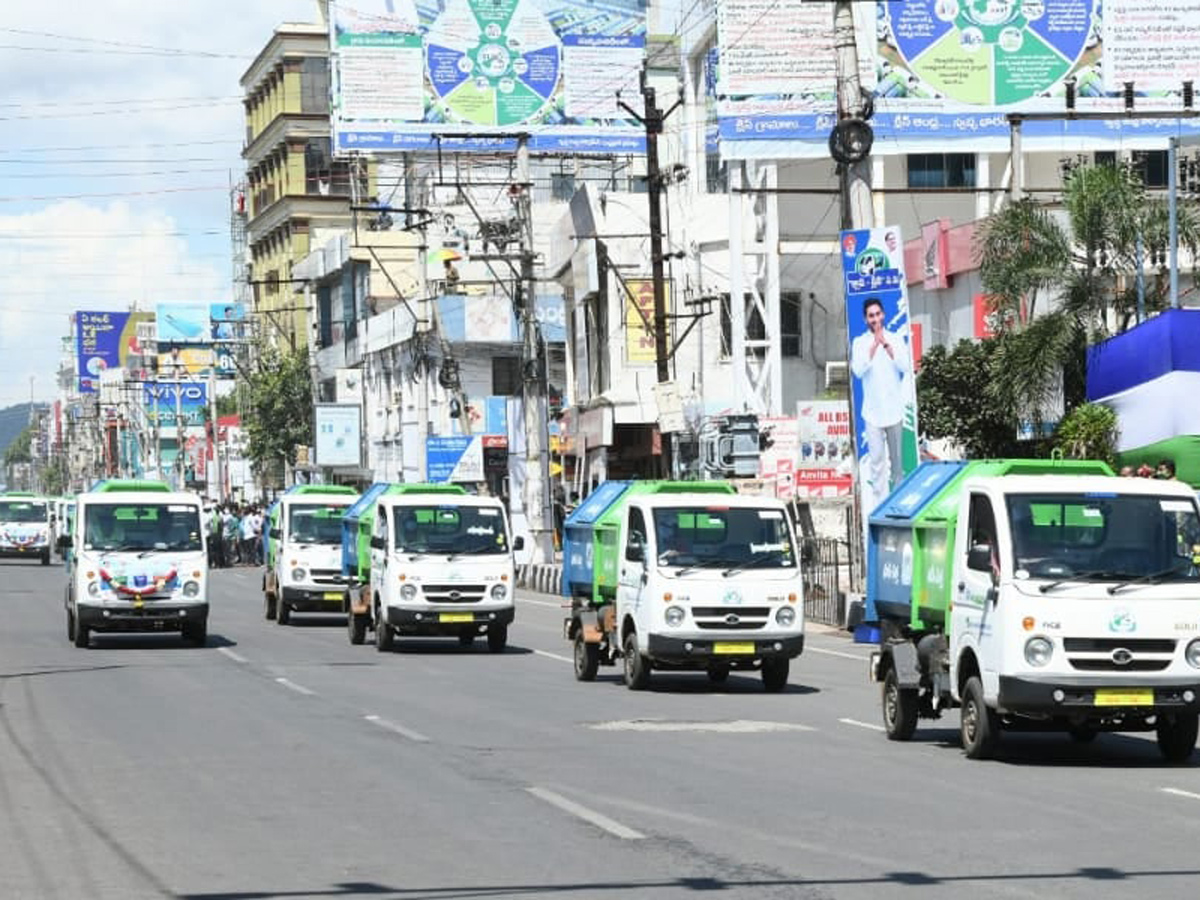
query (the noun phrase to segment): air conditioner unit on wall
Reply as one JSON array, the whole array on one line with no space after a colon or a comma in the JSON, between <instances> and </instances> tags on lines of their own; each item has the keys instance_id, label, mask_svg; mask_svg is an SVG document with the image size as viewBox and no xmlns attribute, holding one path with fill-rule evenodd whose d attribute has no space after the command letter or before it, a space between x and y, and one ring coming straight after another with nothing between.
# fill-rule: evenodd
<instances>
[{"instance_id":1,"label":"air conditioner unit on wall","mask_svg":"<svg viewBox=\"0 0 1200 900\"><path fill-rule=\"evenodd\" d=\"M827 390L837 387L843 387L847 385L849 381L849 372L847 362L841 361L827 362L825 366L825 387Z\"/></svg>"}]
</instances>

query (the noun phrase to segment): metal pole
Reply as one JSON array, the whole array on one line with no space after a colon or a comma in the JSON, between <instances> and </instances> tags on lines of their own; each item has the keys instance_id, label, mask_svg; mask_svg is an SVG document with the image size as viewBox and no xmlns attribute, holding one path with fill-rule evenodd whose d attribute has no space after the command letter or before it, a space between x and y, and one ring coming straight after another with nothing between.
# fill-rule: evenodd
<instances>
[{"instance_id":1,"label":"metal pole","mask_svg":"<svg viewBox=\"0 0 1200 900\"><path fill-rule=\"evenodd\" d=\"M215 359L214 357L214 365L209 374L208 383L209 420L211 424L211 430L213 454L213 477L209 482L210 486L215 480L216 488L215 500L221 503L223 485L219 447L219 426L217 409Z\"/></svg>"},{"instance_id":2,"label":"metal pole","mask_svg":"<svg viewBox=\"0 0 1200 900\"><path fill-rule=\"evenodd\" d=\"M526 448L526 466L523 504L532 538L532 562L551 563L554 558L549 452L546 359L535 314L535 282L528 137L522 134L519 139L517 154L517 179L520 186L516 201L520 225L521 281L516 295L522 299L521 311L523 344L522 362L523 412Z\"/></svg>"},{"instance_id":3,"label":"metal pole","mask_svg":"<svg viewBox=\"0 0 1200 900\"><path fill-rule=\"evenodd\" d=\"M427 252L426 227L422 224L419 230L421 238L418 250L418 281L420 296L418 307L419 321L414 324L414 336L420 343L420 354L417 384L417 413L416 446L411 456L402 446L403 459L413 461L416 472L415 481L422 482L428 480L427 463L427 442L429 435L429 410L430 404L429 363L426 351L426 344L432 319L430 312L432 302L427 271Z\"/></svg>"},{"instance_id":4,"label":"metal pole","mask_svg":"<svg viewBox=\"0 0 1200 900\"><path fill-rule=\"evenodd\" d=\"M1169 139L1168 158L1168 203L1169 225L1169 293L1171 308L1179 308L1178 253L1178 218L1177 213L1178 191L1178 154L1179 138L1173 137Z\"/></svg>"},{"instance_id":5,"label":"metal pole","mask_svg":"<svg viewBox=\"0 0 1200 900\"><path fill-rule=\"evenodd\" d=\"M1010 119L1010 153L1011 181L1011 199L1015 201L1021 199L1024 194L1024 167L1022 147L1022 121L1018 119Z\"/></svg>"},{"instance_id":6,"label":"metal pole","mask_svg":"<svg viewBox=\"0 0 1200 900\"><path fill-rule=\"evenodd\" d=\"M1138 232L1136 244L1136 284L1137 306L1137 320L1139 324L1143 321L1145 312L1145 290L1144 267L1144 245L1142 233Z\"/></svg>"},{"instance_id":7,"label":"metal pole","mask_svg":"<svg viewBox=\"0 0 1200 900\"><path fill-rule=\"evenodd\" d=\"M177 368L175 375L176 379L174 383L177 438L177 450L175 458L175 486L180 490L184 490L184 469L183 465L184 455L184 426L182 414L182 404L180 375Z\"/></svg>"}]
</instances>

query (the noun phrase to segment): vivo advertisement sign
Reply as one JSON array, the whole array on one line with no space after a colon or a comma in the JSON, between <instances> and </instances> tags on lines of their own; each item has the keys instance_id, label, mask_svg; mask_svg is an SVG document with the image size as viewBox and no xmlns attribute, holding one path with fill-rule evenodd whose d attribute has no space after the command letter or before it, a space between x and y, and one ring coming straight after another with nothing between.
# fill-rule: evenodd
<instances>
[{"instance_id":1,"label":"vivo advertisement sign","mask_svg":"<svg viewBox=\"0 0 1200 900\"><path fill-rule=\"evenodd\" d=\"M198 426L203 425L208 402L206 383L201 382L161 382L143 384L143 404L150 422L164 428L177 426L176 416L177 412L183 417L183 426Z\"/></svg>"}]
</instances>

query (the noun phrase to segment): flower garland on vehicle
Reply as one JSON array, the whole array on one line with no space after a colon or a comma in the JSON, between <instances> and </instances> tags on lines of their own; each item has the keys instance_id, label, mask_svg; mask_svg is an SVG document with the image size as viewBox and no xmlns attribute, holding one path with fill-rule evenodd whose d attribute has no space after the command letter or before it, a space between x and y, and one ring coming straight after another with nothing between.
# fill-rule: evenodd
<instances>
[{"instance_id":1,"label":"flower garland on vehicle","mask_svg":"<svg viewBox=\"0 0 1200 900\"><path fill-rule=\"evenodd\" d=\"M24 548L33 545L39 538L38 532L30 532L23 535L19 534L15 534L5 529L3 535L4 539L13 545Z\"/></svg>"},{"instance_id":2,"label":"flower garland on vehicle","mask_svg":"<svg viewBox=\"0 0 1200 900\"><path fill-rule=\"evenodd\" d=\"M177 579L177 569L173 568L167 573L149 578L143 575L131 577L127 575L115 575L101 568L100 573L101 578L108 586L119 594L140 598L152 593L161 592Z\"/></svg>"}]
</instances>

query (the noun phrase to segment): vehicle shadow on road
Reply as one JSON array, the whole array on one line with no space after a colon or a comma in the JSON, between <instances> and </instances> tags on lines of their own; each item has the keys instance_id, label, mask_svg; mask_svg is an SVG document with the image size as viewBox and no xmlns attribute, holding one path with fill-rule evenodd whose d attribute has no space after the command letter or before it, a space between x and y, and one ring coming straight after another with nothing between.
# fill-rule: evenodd
<instances>
[{"instance_id":1,"label":"vehicle shadow on road","mask_svg":"<svg viewBox=\"0 0 1200 900\"><path fill-rule=\"evenodd\" d=\"M485 637L479 636L471 647L461 647L455 639L436 638L424 639L417 637L395 637L391 652L398 655L429 656L471 656L490 657L521 656L533 654L533 649L509 643L502 652L492 653L487 649Z\"/></svg>"},{"instance_id":2,"label":"vehicle shadow on road","mask_svg":"<svg viewBox=\"0 0 1200 900\"><path fill-rule=\"evenodd\" d=\"M92 632L89 648L92 652L120 650L161 650L168 649L191 650L212 650L222 647L236 647L237 642L218 634L210 633L204 645L198 646L186 640L177 632L131 633L115 633L111 634Z\"/></svg>"},{"instance_id":3,"label":"vehicle shadow on road","mask_svg":"<svg viewBox=\"0 0 1200 900\"><path fill-rule=\"evenodd\" d=\"M991 761L1012 766L1055 766L1077 768L1102 768L1191 769L1200 768L1200 752L1195 755L1186 763L1172 763L1164 760L1158 749L1152 733L1142 737L1119 733L1101 733L1088 743L1077 743L1064 733L1017 732L1005 732ZM911 742L934 745L939 748L961 754L962 749L957 729L940 728L936 729L918 729Z\"/></svg>"},{"instance_id":4,"label":"vehicle shadow on road","mask_svg":"<svg viewBox=\"0 0 1200 900\"><path fill-rule=\"evenodd\" d=\"M765 694L761 678L757 673L744 675L730 674L724 683L711 683L704 672L663 672L655 671L645 691L651 693L695 694ZM780 695L802 695L817 694L821 692L819 688L809 685L788 683L782 691L776 693ZM618 674L597 675L595 681L625 688L623 676Z\"/></svg>"}]
</instances>

